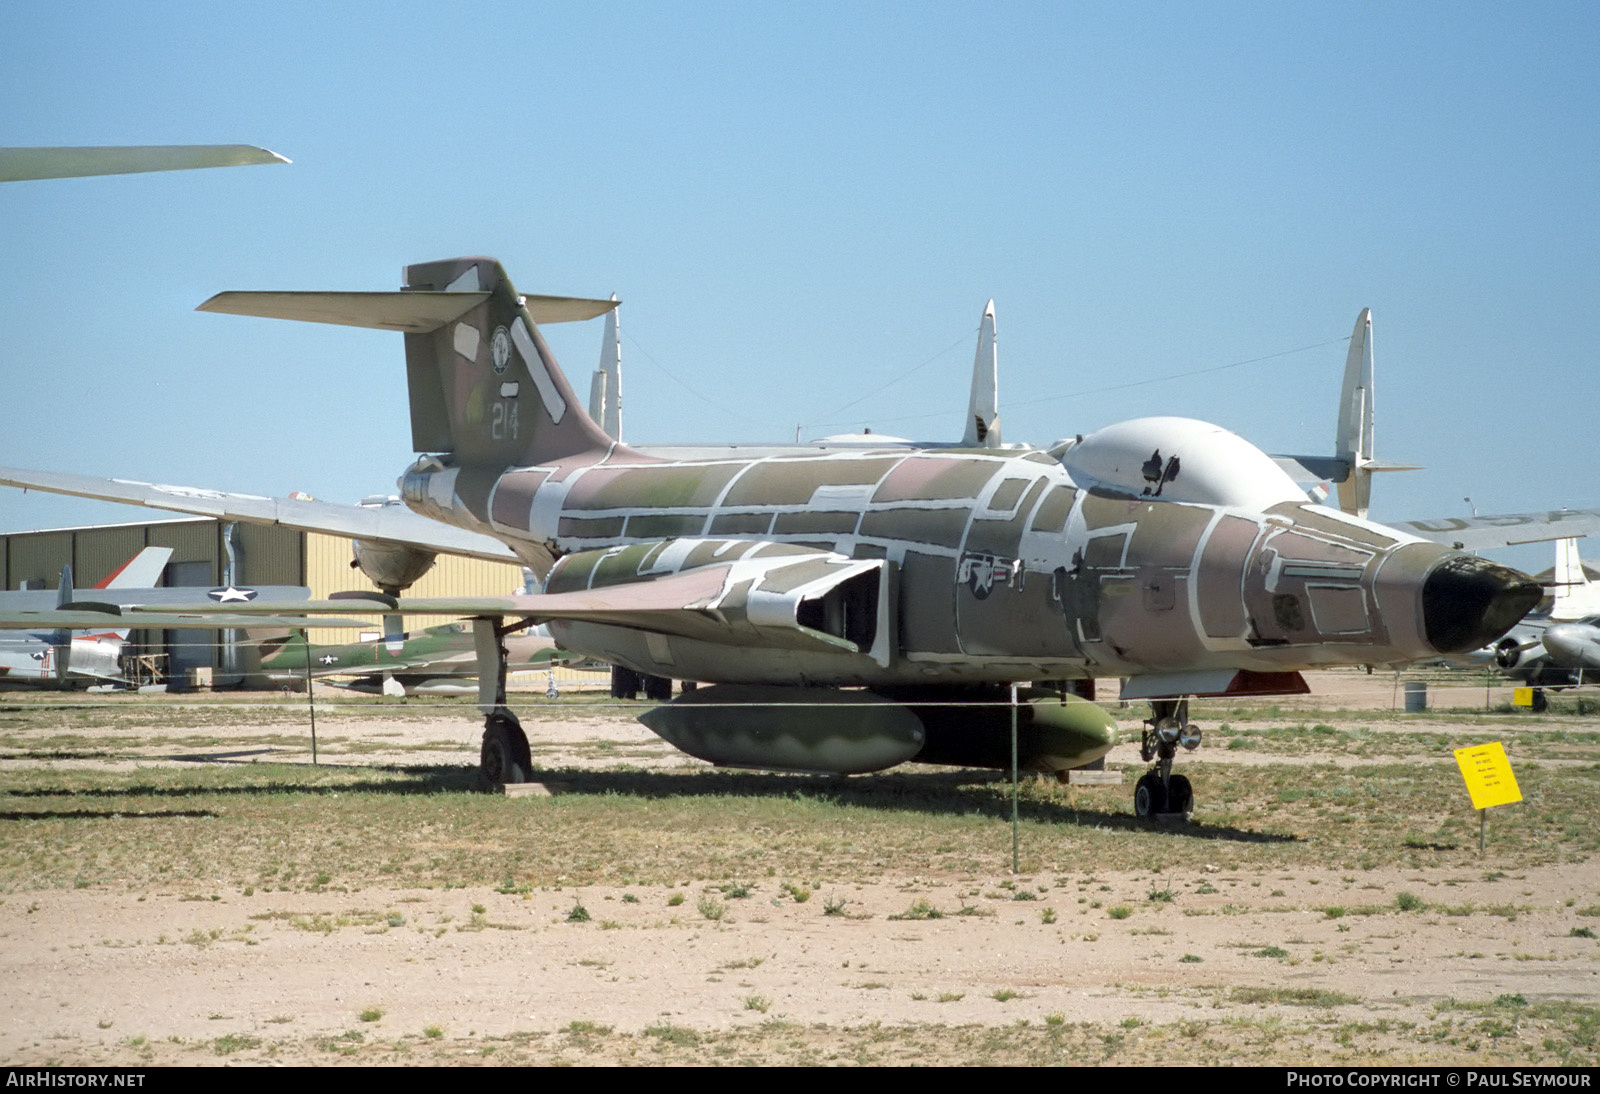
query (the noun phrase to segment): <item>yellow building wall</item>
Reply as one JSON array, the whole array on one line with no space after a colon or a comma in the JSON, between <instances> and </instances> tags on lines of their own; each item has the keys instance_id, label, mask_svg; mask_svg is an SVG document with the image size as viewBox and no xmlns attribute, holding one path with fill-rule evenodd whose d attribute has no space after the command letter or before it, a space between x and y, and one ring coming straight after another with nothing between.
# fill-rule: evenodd
<instances>
[{"instance_id":1,"label":"yellow building wall","mask_svg":"<svg viewBox=\"0 0 1600 1094\"><path fill-rule=\"evenodd\" d=\"M74 533L73 565L75 586L80 589L91 589L125 565L146 546L146 527L141 525L97 528Z\"/></svg>"},{"instance_id":2,"label":"yellow building wall","mask_svg":"<svg viewBox=\"0 0 1600 1094\"><path fill-rule=\"evenodd\" d=\"M521 568L517 564L492 562L440 554L432 569L401 596L439 597L506 596L522 590ZM305 538L305 564L306 582L313 598L321 599L342 591L374 592L374 586L360 570L352 568L353 550L350 539L308 532ZM361 632L345 628L314 628L308 634L313 644L340 644L355 641ZM418 616L404 618L405 630L412 631L451 621L451 617ZM370 619L372 631L382 631L381 617L351 614L350 618Z\"/></svg>"},{"instance_id":3,"label":"yellow building wall","mask_svg":"<svg viewBox=\"0 0 1600 1094\"><path fill-rule=\"evenodd\" d=\"M71 560L71 532L47 532L10 537L7 589L19 589L24 581L38 582L38 588L57 588L61 567Z\"/></svg>"}]
</instances>

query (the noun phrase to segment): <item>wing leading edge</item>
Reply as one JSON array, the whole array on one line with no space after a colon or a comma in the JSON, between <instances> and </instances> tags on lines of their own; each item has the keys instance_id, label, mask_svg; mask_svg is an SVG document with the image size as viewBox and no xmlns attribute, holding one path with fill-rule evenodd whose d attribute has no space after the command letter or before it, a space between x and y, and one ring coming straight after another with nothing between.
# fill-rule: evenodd
<instances>
[{"instance_id":1,"label":"wing leading edge","mask_svg":"<svg viewBox=\"0 0 1600 1094\"><path fill-rule=\"evenodd\" d=\"M1466 518L1454 517L1415 521L1387 521L1391 526L1422 538L1460 550L1475 551L1533 543L1600 535L1600 510L1564 509L1535 513L1496 515Z\"/></svg>"},{"instance_id":2,"label":"wing leading edge","mask_svg":"<svg viewBox=\"0 0 1600 1094\"><path fill-rule=\"evenodd\" d=\"M399 505L357 506L306 499L273 498L184 486L0 467L0 484L196 515L215 517L368 540L376 540L491 561L516 562L518 556L496 539L433 521Z\"/></svg>"}]
</instances>

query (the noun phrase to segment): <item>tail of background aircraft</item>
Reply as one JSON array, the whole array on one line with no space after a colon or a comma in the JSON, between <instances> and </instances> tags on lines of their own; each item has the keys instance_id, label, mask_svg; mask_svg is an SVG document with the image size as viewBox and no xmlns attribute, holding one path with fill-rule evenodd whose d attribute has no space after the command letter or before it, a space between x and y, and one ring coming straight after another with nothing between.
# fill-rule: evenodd
<instances>
[{"instance_id":1,"label":"tail of background aircraft","mask_svg":"<svg viewBox=\"0 0 1600 1094\"><path fill-rule=\"evenodd\" d=\"M622 395L619 308L614 307L606 316L599 365L592 378L589 415L613 440L622 441L621 408ZM614 293L611 298L614 302L618 299Z\"/></svg>"},{"instance_id":2,"label":"tail of background aircraft","mask_svg":"<svg viewBox=\"0 0 1600 1094\"><path fill-rule=\"evenodd\" d=\"M45 640L52 649L52 663L57 681L65 681L71 673L102 679L115 679L118 675L122 644L126 641L131 628L125 626L92 632L53 631ZM154 588L173 552L171 548L148 546L93 587L97 589ZM56 607L60 610L70 609L77 600L71 566L62 567L58 587Z\"/></svg>"},{"instance_id":3,"label":"tail of background aircraft","mask_svg":"<svg viewBox=\"0 0 1600 1094\"><path fill-rule=\"evenodd\" d=\"M156 586L173 552L172 548L158 547L146 547L94 587L99 589L152 588Z\"/></svg>"},{"instance_id":4,"label":"tail of background aircraft","mask_svg":"<svg viewBox=\"0 0 1600 1094\"><path fill-rule=\"evenodd\" d=\"M1372 322L1370 309L1363 309L1358 315L1352 335L1341 387L1334 457L1294 456L1275 456L1274 461L1299 483L1326 481L1335 484L1339 509L1365 519L1370 501L1372 473L1383 471L1416 470L1417 466L1376 460L1373 456L1375 405ZM1322 503L1326 494L1312 493L1313 500Z\"/></svg>"},{"instance_id":5,"label":"tail of background aircraft","mask_svg":"<svg viewBox=\"0 0 1600 1094\"><path fill-rule=\"evenodd\" d=\"M1571 538L1556 541L1556 562L1552 577L1554 585L1552 593L1553 602L1550 615L1553 620L1564 621L1583 619L1600 614L1600 585L1590 580L1584 568L1579 552L1579 539Z\"/></svg>"},{"instance_id":6,"label":"tail of background aircraft","mask_svg":"<svg viewBox=\"0 0 1600 1094\"><path fill-rule=\"evenodd\" d=\"M1002 444L997 388L998 384L997 337L994 302L991 298L987 303L982 317L974 365L967 417L962 445L968 447L1000 448Z\"/></svg>"},{"instance_id":7,"label":"tail of background aircraft","mask_svg":"<svg viewBox=\"0 0 1600 1094\"><path fill-rule=\"evenodd\" d=\"M1374 446L1374 364L1371 309L1362 309L1358 316L1350 342L1341 391L1335 445L1335 456L1347 462L1350 469L1346 478L1338 484L1337 490L1340 509L1365 518L1369 506L1371 486L1371 465Z\"/></svg>"}]
</instances>

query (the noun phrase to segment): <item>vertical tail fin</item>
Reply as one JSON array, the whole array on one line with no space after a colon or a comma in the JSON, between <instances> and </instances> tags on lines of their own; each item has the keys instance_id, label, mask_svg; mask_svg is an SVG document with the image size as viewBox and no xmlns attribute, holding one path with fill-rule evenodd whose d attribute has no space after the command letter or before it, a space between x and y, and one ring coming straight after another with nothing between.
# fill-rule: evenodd
<instances>
[{"instance_id":1,"label":"vertical tail fin","mask_svg":"<svg viewBox=\"0 0 1600 1094\"><path fill-rule=\"evenodd\" d=\"M998 380L997 344L994 302L991 298L986 305L981 321L975 358L963 446L997 448L1002 444L997 388Z\"/></svg>"},{"instance_id":2,"label":"vertical tail fin","mask_svg":"<svg viewBox=\"0 0 1600 1094\"><path fill-rule=\"evenodd\" d=\"M1358 315L1351 339L1343 380L1334 455L1350 464L1349 476L1338 484L1338 497L1341 510L1360 517L1366 516L1370 500L1374 437L1374 360L1370 309L1363 309Z\"/></svg>"},{"instance_id":3,"label":"vertical tail fin","mask_svg":"<svg viewBox=\"0 0 1600 1094\"><path fill-rule=\"evenodd\" d=\"M145 547L126 563L96 585L95 589L146 589L155 587L173 553L173 549L166 547ZM113 639L119 642L126 641L130 628L118 627L96 633L96 637ZM63 594L70 594L71 575L69 569L63 571ZM112 652L111 657L114 664L116 654Z\"/></svg>"},{"instance_id":4,"label":"vertical tail fin","mask_svg":"<svg viewBox=\"0 0 1600 1094\"><path fill-rule=\"evenodd\" d=\"M1589 580L1579 553L1579 539L1569 538L1556 541L1556 562L1552 578L1553 582L1551 618L1557 620L1576 620L1600 614L1600 586Z\"/></svg>"},{"instance_id":5,"label":"vertical tail fin","mask_svg":"<svg viewBox=\"0 0 1600 1094\"><path fill-rule=\"evenodd\" d=\"M527 300L519 296L499 262L486 258L463 258L411 265L405 269L405 292L488 294L484 298L432 330L405 335L415 451L452 452L459 466L539 464L589 450L604 450L612 442L579 402L539 330Z\"/></svg>"},{"instance_id":6,"label":"vertical tail fin","mask_svg":"<svg viewBox=\"0 0 1600 1094\"><path fill-rule=\"evenodd\" d=\"M94 587L100 589L155 588L173 552L173 548L161 547L146 547Z\"/></svg>"},{"instance_id":7,"label":"vertical tail fin","mask_svg":"<svg viewBox=\"0 0 1600 1094\"><path fill-rule=\"evenodd\" d=\"M613 440L621 441L621 407L622 395L619 308L613 308L606 316L599 366L592 380L589 414ZM613 293L611 300L616 302L617 298Z\"/></svg>"}]
</instances>

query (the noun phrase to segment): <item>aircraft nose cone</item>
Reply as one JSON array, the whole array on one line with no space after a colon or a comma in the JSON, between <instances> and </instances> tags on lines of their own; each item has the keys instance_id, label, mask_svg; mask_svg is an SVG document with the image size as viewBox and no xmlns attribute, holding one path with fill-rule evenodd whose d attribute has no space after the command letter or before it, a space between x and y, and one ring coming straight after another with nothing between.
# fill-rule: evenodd
<instances>
[{"instance_id":1,"label":"aircraft nose cone","mask_svg":"<svg viewBox=\"0 0 1600 1094\"><path fill-rule=\"evenodd\" d=\"M1600 630L1584 624L1557 624L1547 627L1543 637L1544 647L1552 662L1563 668L1600 668Z\"/></svg>"},{"instance_id":2,"label":"aircraft nose cone","mask_svg":"<svg viewBox=\"0 0 1600 1094\"><path fill-rule=\"evenodd\" d=\"M1542 597L1541 587L1519 571L1469 555L1450 555L1440 561L1426 577L1422 594L1423 616L1427 640L1440 654L1459 654L1488 645L1515 625Z\"/></svg>"}]
</instances>

